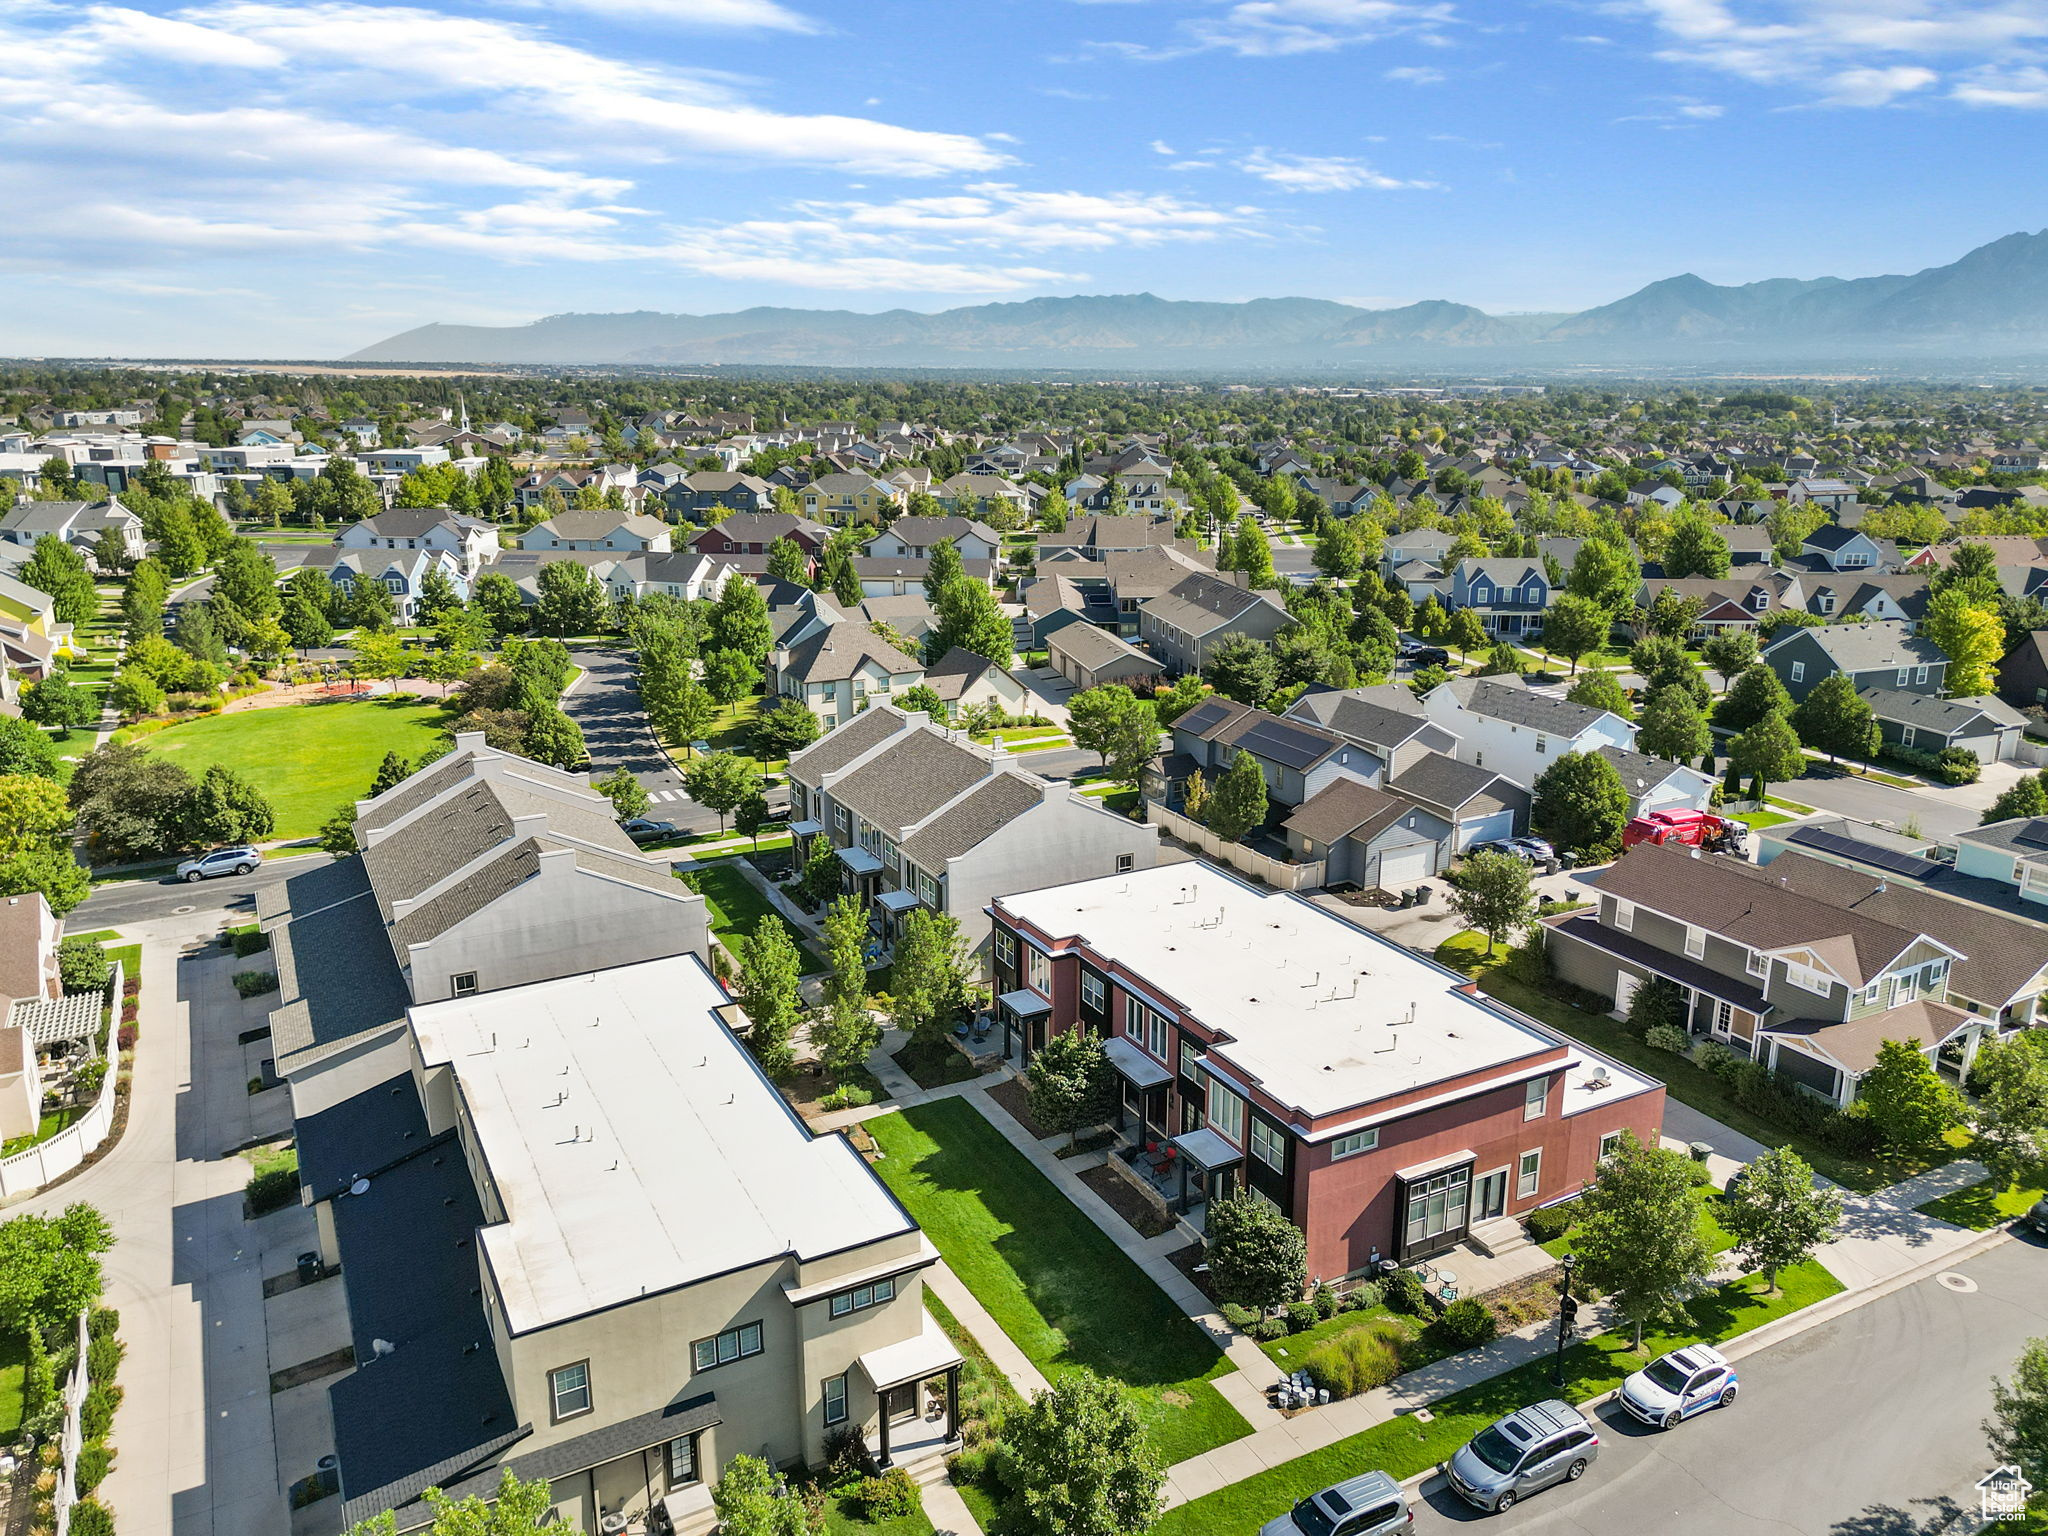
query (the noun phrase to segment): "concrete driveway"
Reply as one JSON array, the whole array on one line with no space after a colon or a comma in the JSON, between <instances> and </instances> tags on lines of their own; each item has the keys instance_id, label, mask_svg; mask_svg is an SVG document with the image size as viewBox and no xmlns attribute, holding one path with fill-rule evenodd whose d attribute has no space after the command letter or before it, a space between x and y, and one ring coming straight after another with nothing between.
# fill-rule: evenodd
<instances>
[{"instance_id":1,"label":"concrete driveway","mask_svg":"<svg viewBox=\"0 0 2048 1536\"><path fill-rule=\"evenodd\" d=\"M1027 686L1033 696L1029 712L1040 713L1064 730L1068 724L1067 702L1076 690L1074 684L1050 667L1028 669L1019 667L1012 670L1012 675Z\"/></svg>"},{"instance_id":2,"label":"concrete driveway","mask_svg":"<svg viewBox=\"0 0 2048 1536\"><path fill-rule=\"evenodd\" d=\"M1432 955L1441 943L1468 926L1449 904L1450 883L1441 875L1426 882L1431 892L1427 904L1400 910L1371 905L1355 904L1329 892L1315 892L1310 899L1356 926L1382 935L1424 955ZM1588 871L1576 870L1536 876L1533 885L1539 900L1585 899L1586 891L1575 881Z\"/></svg>"}]
</instances>

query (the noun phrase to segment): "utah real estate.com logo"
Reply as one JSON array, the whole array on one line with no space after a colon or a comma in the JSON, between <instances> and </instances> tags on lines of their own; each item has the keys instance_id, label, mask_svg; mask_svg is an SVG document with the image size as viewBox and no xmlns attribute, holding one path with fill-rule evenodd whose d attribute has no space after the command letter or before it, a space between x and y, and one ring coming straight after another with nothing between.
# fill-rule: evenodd
<instances>
[{"instance_id":1,"label":"utah real estate.com logo","mask_svg":"<svg viewBox=\"0 0 2048 1536\"><path fill-rule=\"evenodd\" d=\"M1996 1468L1975 1484L1980 1496L1980 1517L1986 1521L2016 1522L2025 1518L2027 1502L2033 1487L2016 1465L2004 1465Z\"/></svg>"}]
</instances>

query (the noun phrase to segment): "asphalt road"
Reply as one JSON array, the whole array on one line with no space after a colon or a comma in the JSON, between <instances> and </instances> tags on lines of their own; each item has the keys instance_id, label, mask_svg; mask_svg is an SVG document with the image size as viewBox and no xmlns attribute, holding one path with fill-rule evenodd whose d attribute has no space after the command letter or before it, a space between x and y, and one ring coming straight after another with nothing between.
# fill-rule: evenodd
<instances>
[{"instance_id":1,"label":"asphalt road","mask_svg":"<svg viewBox=\"0 0 2048 1536\"><path fill-rule=\"evenodd\" d=\"M1416 1532L1444 1532L1473 1523L1518 1536L1917 1536L1935 1531L1957 1510L1977 1511L1974 1483L1993 1467L1980 1425L1990 1406L1990 1377L2006 1376L2028 1338L2048 1335L2048 1246L2030 1237L1998 1245L1958 1267L1977 1288L1960 1294L1931 1277L1737 1362L1742 1387L1738 1402L1667 1432L1647 1430L1611 1406L1600 1411L1601 1457L1578 1484L1552 1487L1501 1517L1485 1516L1465 1505L1436 1476L1426 1482L1415 1512Z\"/></svg>"},{"instance_id":2,"label":"asphalt road","mask_svg":"<svg viewBox=\"0 0 2048 1536\"><path fill-rule=\"evenodd\" d=\"M1771 789L1780 797L1863 820L1903 827L1909 818L1916 820L1921 831L1930 836L1951 836L1979 825L1980 811L1931 789L1908 790L1845 774L1827 776L1823 770Z\"/></svg>"},{"instance_id":3,"label":"asphalt road","mask_svg":"<svg viewBox=\"0 0 2048 1536\"><path fill-rule=\"evenodd\" d=\"M681 800L681 779L660 750L645 718L631 657L615 651L578 650L571 653L572 662L587 673L563 701L564 711L580 726L592 760L593 773L602 776L624 766L658 799L664 791Z\"/></svg>"},{"instance_id":4,"label":"asphalt road","mask_svg":"<svg viewBox=\"0 0 2048 1536\"><path fill-rule=\"evenodd\" d=\"M65 919L69 931L85 932L104 927L117 928L200 912L222 912L235 915L237 921L253 920L255 891L275 884L308 867L311 861L328 859L328 854L316 851L306 855L267 859L248 876L229 875L189 884L170 879L126 881L99 886L88 900Z\"/></svg>"}]
</instances>

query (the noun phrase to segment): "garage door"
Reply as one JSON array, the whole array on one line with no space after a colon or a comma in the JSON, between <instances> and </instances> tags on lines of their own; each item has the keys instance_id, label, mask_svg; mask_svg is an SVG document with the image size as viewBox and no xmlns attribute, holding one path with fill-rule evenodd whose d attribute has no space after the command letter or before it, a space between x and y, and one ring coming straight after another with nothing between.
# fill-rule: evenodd
<instances>
[{"instance_id":1,"label":"garage door","mask_svg":"<svg viewBox=\"0 0 2048 1536\"><path fill-rule=\"evenodd\" d=\"M1414 844L1388 850L1380 856L1377 885L1388 888L1396 888L1425 880L1433 874L1433 844Z\"/></svg>"},{"instance_id":2,"label":"garage door","mask_svg":"<svg viewBox=\"0 0 2048 1536\"><path fill-rule=\"evenodd\" d=\"M1502 810L1496 813L1461 824L1456 845L1459 851L1484 843L1504 839L1514 835L1513 810Z\"/></svg>"}]
</instances>

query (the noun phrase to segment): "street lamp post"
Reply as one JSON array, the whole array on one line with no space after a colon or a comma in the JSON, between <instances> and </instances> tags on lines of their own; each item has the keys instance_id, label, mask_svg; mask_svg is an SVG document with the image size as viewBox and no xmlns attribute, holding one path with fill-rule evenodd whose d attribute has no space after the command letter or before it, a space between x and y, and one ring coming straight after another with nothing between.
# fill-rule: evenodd
<instances>
[{"instance_id":1,"label":"street lamp post","mask_svg":"<svg viewBox=\"0 0 2048 1536\"><path fill-rule=\"evenodd\" d=\"M1562 1278L1559 1284L1560 1304L1556 1340L1553 1376L1555 1385L1564 1386L1564 1354L1566 1343L1572 1332L1579 1303L1572 1294L1571 1283L1577 1260L1575 1255L1568 1252L1562 1258Z\"/></svg>"}]
</instances>

